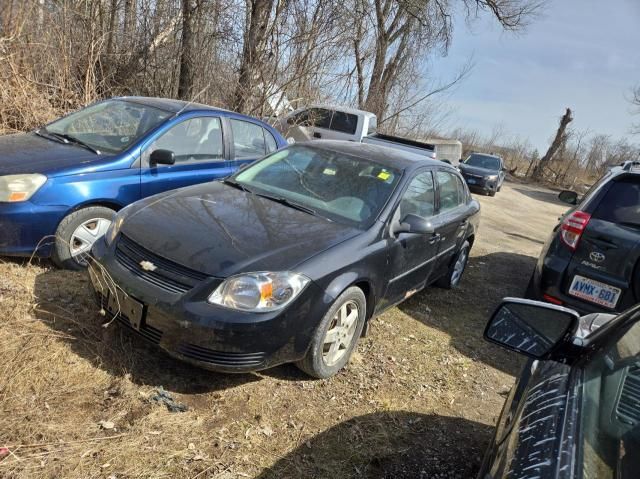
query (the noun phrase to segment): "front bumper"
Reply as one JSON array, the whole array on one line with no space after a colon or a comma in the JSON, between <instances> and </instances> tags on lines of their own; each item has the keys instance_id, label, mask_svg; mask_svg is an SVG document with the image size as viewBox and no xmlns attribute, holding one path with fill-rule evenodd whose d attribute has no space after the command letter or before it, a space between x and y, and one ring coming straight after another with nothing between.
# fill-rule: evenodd
<instances>
[{"instance_id":1,"label":"front bumper","mask_svg":"<svg viewBox=\"0 0 640 479\"><path fill-rule=\"evenodd\" d=\"M44 238L54 235L58 225L67 211L67 206L43 206L28 202L14 203L0 203L0 255L15 256L29 256L35 253L38 256L46 257L50 254L53 237L49 240Z\"/></svg>"},{"instance_id":2,"label":"front bumper","mask_svg":"<svg viewBox=\"0 0 640 479\"><path fill-rule=\"evenodd\" d=\"M333 300L312 281L294 302L281 311L257 314L230 310L207 302L208 295L221 283L221 279L209 277L187 292L170 292L146 280L119 259L114 247L108 248L103 240L99 240L93 247L92 282L98 298L105 310L107 305L106 297L115 284L128 295L143 304L143 315L140 324L134 326L123 311L116 316L118 321L178 359L212 370L224 372L242 372L259 370L302 359L307 352L313 333ZM113 285L105 292L106 283Z\"/></svg>"},{"instance_id":3,"label":"front bumper","mask_svg":"<svg viewBox=\"0 0 640 479\"><path fill-rule=\"evenodd\" d=\"M475 191L489 192L493 192L497 191L499 180L489 180L482 176L462 173L464 179L468 186L470 190Z\"/></svg>"}]
</instances>

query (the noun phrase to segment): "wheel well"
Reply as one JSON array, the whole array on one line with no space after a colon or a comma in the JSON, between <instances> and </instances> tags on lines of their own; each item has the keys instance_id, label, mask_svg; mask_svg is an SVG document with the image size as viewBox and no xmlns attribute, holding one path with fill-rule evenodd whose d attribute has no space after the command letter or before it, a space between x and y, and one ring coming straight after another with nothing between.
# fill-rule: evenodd
<instances>
[{"instance_id":1,"label":"wheel well","mask_svg":"<svg viewBox=\"0 0 640 479\"><path fill-rule=\"evenodd\" d=\"M467 240L469 243L470 247L472 247L474 243L475 237L475 235L472 235L468 237Z\"/></svg>"},{"instance_id":2,"label":"wheel well","mask_svg":"<svg viewBox=\"0 0 640 479\"><path fill-rule=\"evenodd\" d=\"M372 287L368 281L357 281L352 285L361 289L365 295L366 301L367 314L366 319L370 319L372 315L375 308L375 299Z\"/></svg>"},{"instance_id":3,"label":"wheel well","mask_svg":"<svg viewBox=\"0 0 640 479\"><path fill-rule=\"evenodd\" d=\"M107 200L102 201L94 201L89 203L85 203L77 206L71 210L68 214L78 211L85 208L94 207L103 207L111 209L117 212L123 207L115 202L111 202Z\"/></svg>"}]
</instances>

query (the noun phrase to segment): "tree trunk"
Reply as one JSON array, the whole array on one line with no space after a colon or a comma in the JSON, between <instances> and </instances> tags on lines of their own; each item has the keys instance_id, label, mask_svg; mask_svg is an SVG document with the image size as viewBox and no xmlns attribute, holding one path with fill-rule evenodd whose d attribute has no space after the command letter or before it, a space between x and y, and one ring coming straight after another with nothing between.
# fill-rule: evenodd
<instances>
[{"instance_id":1,"label":"tree trunk","mask_svg":"<svg viewBox=\"0 0 640 479\"><path fill-rule=\"evenodd\" d=\"M571 108L567 108L565 113L561 118L559 126L554 139L546 153L540 160L533 172L532 179L538 181L542 179L544 170L551 160L561 145L565 136L565 131L568 125L573 120Z\"/></svg>"},{"instance_id":2,"label":"tree trunk","mask_svg":"<svg viewBox=\"0 0 640 479\"><path fill-rule=\"evenodd\" d=\"M188 101L192 99L193 88L194 84L194 62L193 55L195 39L193 29L195 11L191 4L193 0L182 0L182 24L181 45L180 70L178 84L178 98L184 100Z\"/></svg>"},{"instance_id":3,"label":"tree trunk","mask_svg":"<svg viewBox=\"0 0 640 479\"><path fill-rule=\"evenodd\" d=\"M247 0L249 11L243 45L243 49L237 87L234 96L234 110L244 113L251 111L251 105L250 103L254 88L257 86L255 81L259 73L267 39L266 31L268 27L272 9L274 4L274 0Z\"/></svg>"}]
</instances>

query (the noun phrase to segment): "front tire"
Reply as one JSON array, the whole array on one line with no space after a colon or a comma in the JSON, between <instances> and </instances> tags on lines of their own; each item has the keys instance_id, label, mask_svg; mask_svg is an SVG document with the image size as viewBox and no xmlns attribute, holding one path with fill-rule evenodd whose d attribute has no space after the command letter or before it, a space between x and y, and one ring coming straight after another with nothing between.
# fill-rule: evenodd
<instances>
[{"instance_id":1,"label":"front tire","mask_svg":"<svg viewBox=\"0 0 640 479\"><path fill-rule=\"evenodd\" d=\"M52 259L57 266L61 268L76 270L81 270L87 267L88 254L95 241L105 234L116 212L106 207L94 206L78 210L66 216L61 222L57 229Z\"/></svg>"},{"instance_id":2,"label":"front tire","mask_svg":"<svg viewBox=\"0 0 640 479\"><path fill-rule=\"evenodd\" d=\"M366 299L361 289L357 287L350 287L339 296L323 317L314 334L308 351L305 357L295 364L303 371L314 378L323 379L333 376L346 365L351 356L363 329L366 317Z\"/></svg>"},{"instance_id":3,"label":"front tire","mask_svg":"<svg viewBox=\"0 0 640 479\"><path fill-rule=\"evenodd\" d=\"M461 280L469 259L470 245L469 241L465 241L458 252L456 256L449 267L447 274L441 278L436 283L437 286L447 289L452 289L457 288Z\"/></svg>"}]
</instances>

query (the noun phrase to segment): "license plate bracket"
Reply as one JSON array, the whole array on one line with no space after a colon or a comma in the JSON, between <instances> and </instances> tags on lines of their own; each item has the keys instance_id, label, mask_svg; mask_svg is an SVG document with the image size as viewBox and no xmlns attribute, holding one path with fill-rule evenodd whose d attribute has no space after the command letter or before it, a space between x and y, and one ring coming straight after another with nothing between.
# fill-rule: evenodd
<instances>
[{"instance_id":1,"label":"license plate bracket","mask_svg":"<svg viewBox=\"0 0 640 479\"><path fill-rule=\"evenodd\" d=\"M621 294L621 289L611 285L579 275L575 275L568 291L570 295L611 309L615 308Z\"/></svg>"},{"instance_id":2,"label":"license plate bracket","mask_svg":"<svg viewBox=\"0 0 640 479\"><path fill-rule=\"evenodd\" d=\"M128 320L130 324L134 329L139 330L143 327L144 321L144 304L126 294L121 289L116 288L115 292L110 292L107 304L107 310L113 315L119 315Z\"/></svg>"}]
</instances>

